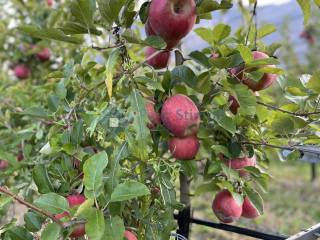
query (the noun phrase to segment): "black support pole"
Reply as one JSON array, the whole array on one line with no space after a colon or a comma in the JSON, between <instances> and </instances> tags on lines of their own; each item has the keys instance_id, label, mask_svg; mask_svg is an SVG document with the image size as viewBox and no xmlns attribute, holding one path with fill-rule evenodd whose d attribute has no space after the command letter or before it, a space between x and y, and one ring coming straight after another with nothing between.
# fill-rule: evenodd
<instances>
[{"instance_id":1,"label":"black support pole","mask_svg":"<svg viewBox=\"0 0 320 240\"><path fill-rule=\"evenodd\" d=\"M317 176L317 174L316 163L311 163L311 182L314 182L316 180Z\"/></svg>"}]
</instances>

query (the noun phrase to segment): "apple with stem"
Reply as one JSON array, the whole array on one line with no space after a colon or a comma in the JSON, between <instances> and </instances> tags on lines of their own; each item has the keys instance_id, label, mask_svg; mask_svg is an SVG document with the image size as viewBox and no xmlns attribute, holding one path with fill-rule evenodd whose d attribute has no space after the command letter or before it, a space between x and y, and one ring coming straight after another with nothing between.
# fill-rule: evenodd
<instances>
[{"instance_id":1,"label":"apple with stem","mask_svg":"<svg viewBox=\"0 0 320 240\"><path fill-rule=\"evenodd\" d=\"M194 0L153 0L150 5L149 9L148 20L152 29L153 29L154 33L164 39L168 46L172 46L178 42L188 34L192 29L196 21L197 16L196 11L196 4Z\"/></svg>"}]
</instances>

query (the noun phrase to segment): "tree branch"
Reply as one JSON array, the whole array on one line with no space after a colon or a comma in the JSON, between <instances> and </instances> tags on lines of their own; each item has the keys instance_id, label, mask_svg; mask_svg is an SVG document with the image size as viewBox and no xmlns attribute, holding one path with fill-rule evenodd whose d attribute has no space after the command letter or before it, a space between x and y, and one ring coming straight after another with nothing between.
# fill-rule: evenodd
<instances>
[{"instance_id":1,"label":"tree branch","mask_svg":"<svg viewBox=\"0 0 320 240\"><path fill-rule=\"evenodd\" d=\"M258 101L257 102L258 104L273 110L288 114L296 116L307 117L313 115L315 115L320 114L320 111L311 112L305 113L301 113L293 112L281 109L275 106L271 105Z\"/></svg>"},{"instance_id":2,"label":"tree branch","mask_svg":"<svg viewBox=\"0 0 320 240\"><path fill-rule=\"evenodd\" d=\"M99 51L103 51L115 48L120 48L125 46L125 44L117 44L117 45L105 47L93 46L91 46L91 48Z\"/></svg>"},{"instance_id":3,"label":"tree branch","mask_svg":"<svg viewBox=\"0 0 320 240\"><path fill-rule=\"evenodd\" d=\"M5 187L0 187L0 192L7 195L11 197L18 202L23 205L24 205L29 208L49 218L54 222L58 224L62 227L65 227L63 222L62 222L58 219L52 214L39 208L19 197L15 194L13 193Z\"/></svg>"}]
</instances>

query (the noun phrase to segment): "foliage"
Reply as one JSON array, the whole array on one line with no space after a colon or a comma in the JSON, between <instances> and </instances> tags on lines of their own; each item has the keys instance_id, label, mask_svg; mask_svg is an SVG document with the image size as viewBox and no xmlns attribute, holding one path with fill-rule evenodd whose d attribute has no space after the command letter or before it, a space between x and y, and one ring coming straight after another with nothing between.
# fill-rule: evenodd
<instances>
[{"instance_id":1,"label":"foliage","mask_svg":"<svg viewBox=\"0 0 320 240\"><path fill-rule=\"evenodd\" d=\"M179 173L201 180L196 195L226 188L241 202L247 194L260 212L264 212L260 192L266 192L269 176L266 171L267 161L281 159L281 146L292 146L304 143L319 143L317 114L300 114L317 110L315 103L320 92L316 74L307 84L299 82L289 86L286 81L287 77L282 69L262 66L280 63L274 58L254 60L251 52L257 49L274 56L279 45L275 43L268 46L261 39L277 30L270 24L257 27L248 18L248 25L234 31L227 25L220 23L211 28L196 27L194 32L207 43L207 47L187 54L176 49L176 55L183 54L183 66L171 66L165 71L156 71L145 62L141 49L146 46L162 50L166 43L159 37L145 37L140 34L140 27L147 19L148 2L140 5L135 0L72 0L56 2L53 9L40 0L25 1L11 0L7 4L10 11L5 11L0 23L0 60L3 64L0 87L0 159L8 161L10 167L0 172L0 183L40 210L32 209L25 215L25 226L15 226L14 221L0 228L0 234L2 239L31 239L40 235L42 239L68 238L75 220L85 224L86 233L89 239L103 239L103 235L115 239L121 239L126 228L136 233L139 239L168 239L171 231L176 229L173 212L183 207L176 197L176 181ZM150 97L156 101L156 109L160 110L164 101L170 96L178 93L185 94L193 100L201 111L201 125L198 135L201 145L199 153L193 161L176 161L168 151L167 142L170 135L162 125L151 131L147 127L149 119L145 108L146 99ZM240 65L247 69L261 69L248 72L249 76L257 80L265 73L282 74L278 82L287 101L283 104L262 91L259 98L250 90L231 76L228 71ZM220 157L221 153L230 158L256 155L259 161L259 167L248 167L249 176L244 177L224 164ZM227 10L233 6L232 1L197 0L198 21L210 18L212 11ZM18 81L9 74L9 68L18 63L25 63L33 72L29 79ZM88 200L77 207L69 207L65 196L82 192ZM35 56L38 50L34 45L41 47L49 46L53 56L46 62L40 62ZM230 112L229 96L234 96L240 104L239 113L235 115ZM65 212L70 213L72 222L55 221L53 215ZM0 206L6 209L12 200L1 194ZM210 58L212 53L218 53L219 57L215 59ZM267 106L271 104L282 104L280 108ZM247 9L242 6L244 15L250 15ZM307 7L303 7L308 20ZM43 217L42 211L49 213Z\"/></svg>"}]
</instances>

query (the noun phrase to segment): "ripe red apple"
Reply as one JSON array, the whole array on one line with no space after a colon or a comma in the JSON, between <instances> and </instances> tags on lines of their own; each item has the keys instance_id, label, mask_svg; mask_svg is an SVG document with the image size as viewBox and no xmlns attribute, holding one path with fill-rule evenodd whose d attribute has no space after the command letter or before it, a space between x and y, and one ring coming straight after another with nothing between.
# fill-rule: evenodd
<instances>
[{"instance_id":1,"label":"ripe red apple","mask_svg":"<svg viewBox=\"0 0 320 240\"><path fill-rule=\"evenodd\" d=\"M148 20L145 24L145 31L147 36L157 36L157 34L152 28L149 21ZM166 42L166 45L167 43L166 49L170 50L179 44L180 40L180 39L176 41Z\"/></svg>"},{"instance_id":2,"label":"ripe red apple","mask_svg":"<svg viewBox=\"0 0 320 240\"><path fill-rule=\"evenodd\" d=\"M51 55L50 49L48 48L43 48L41 51L36 54L37 57L39 61L40 61L44 62L49 60Z\"/></svg>"},{"instance_id":3,"label":"ripe red apple","mask_svg":"<svg viewBox=\"0 0 320 240\"><path fill-rule=\"evenodd\" d=\"M4 160L0 160L0 170L6 170L9 166L9 165L8 161Z\"/></svg>"},{"instance_id":4,"label":"ripe red apple","mask_svg":"<svg viewBox=\"0 0 320 240\"><path fill-rule=\"evenodd\" d=\"M314 45L316 41L315 35L314 37L311 32L307 30L306 30L300 33L300 37L306 40L310 45Z\"/></svg>"},{"instance_id":5,"label":"ripe red apple","mask_svg":"<svg viewBox=\"0 0 320 240\"><path fill-rule=\"evenodd\" d=\"M137 240L137 237L135 236L136 235L131 232L127 230L126 230L124 234L124 236L126 239L127 240Z\"/></svg>"},{"instance_id":6,"label":"ripe red apple","mask_svg":"<svg viewBox=\"0 0 320 240\"><path fill-rule=\"evenodd\" d=\"M257 210L248 197L245 197L244 200L242 208L242 217L250 219L253 219L259 217L260 215L259 211Z\"/></svg>"},{"instance_id":7,"label":"ripe red apple","mask_svg":"<svg viewBox=\"0 0 320 240\"><path fill-rule=\"evenodd\" d=\"M165 127L174 135L182 138L188 136L194 135L197 133L200 123L200 114L198 109L194 102L188 97L182 94L178 94L171 97L166 100L162 107L161 114L161 119Z\"/></svg>"},{"instance_id":8,"label":"ripe red apple","mask_svg":"<svg viewBox=\"0 0 320 240\"><path fill-rule=\"evenodd\" d=\"M246 176L248 175L247 171L243 169L243 168L251 166L255 167L257 163L256 162L256 157L254 156L250 158L248 157L238 158L230 159L226 159L222 156L224 155L220 155L220 158L224 161L226 165L230 167L231 169L238 170L240 176Z\"/></svg>"},{"instance_id":9,"label":"ripe red apple","mask_svg":"<svg viewBox=\"0 0 320 240\"><path fill-rule=\"evenodd\" d=\"M49 7L53 7L52 6L54 2L54 0L47 0L47 4Z\"/></svg>"},{"instance_id":10,"label":"ripe red apple","mask_svg":"<svg viewBox=\"0 0 320 240\"><path fill-rule=\"evenodd\" d=\"M69 202L69 207L74 207L82 204L86 199L83 195L79 195L79 194L77 195L69 195L67 198L68 204ZM72 232L70 235L71 238L76 238L81 237L85 235L85 225L83 224L79 224L74 227ZM63 212L63 213L55 215L56 220L57 219L60 219L65 217L69 217L69 213L67 212Z\"/></svg>"},{"instance_id":11,"label":"ripe red apple","mask_svg":"<svg viewBox=\"0 0 320 240\"><path fill-rule=\"evenodd\" d=\"M242 67L238 67L230 70L231 75L241 82L248 86L251 90L256 91L260 91L269 87L270 87L277 77L277 75L269 73L265 73L259 81L256 81L247 77L243 74L243 69ZM266 54L262 52L256 51L252 52L254 60L261 59L269 58L270 57ZM267 65L259 67L261 68L264 67L273 68L277 67L274 65ZM252 68L254 69L248 69L244 71L249 73L258 69L256 68Z\"/></svg>"},{"instance_id":12,"label":"ripe red apple","mask_svg":"<svg viewBox=\"0 0 320 240\"><path fill-rule=\"evenodd\" d=\"M233 197L231 193L227 190L223 190L216 195L214 200L213 203L212 208L215 214L220 221L224 223L231 223L238 220L241 216L242 212L242 204L239 204Z\"/></svg>"},{"instance_id":13,"label":"ripe red apple","mask_svg":"<svg viewBox=\"0 0 320 240\"><path fill-rule=\"evenodd\" d=\"M239 102L237 100L234 96L229 96L229 100L228 100L230 104L230 107L229 108L231 112L235 115L237 114L238 110L238 109L240 106Z\"/></svg>"},{"instance_id":14,"label":"ripe red apple","mask_svg":"<svg viewBox=\"0 0 320 240\"><path fill-rule=\"evenodd\" d=\"M25 79L29 77L31 73L30 69L24 64L19 64L15 66L14 69L15 76L19 79Z\"/></svg>"},{"instance_id":15,"label":"ripe red apple","mask_svg":"<svg viewBox=\"0 0 320 240\"><path fill-rule=\"evenodd\" d=\"M161 120L160 113L156 112L154 108L155 107L155 103L153 101L147 100L146 105L145 105L149 120L150 120L150 124L149 122L148 125L147 125L149 129L153 129L157 127L157 126L161 124Z\"/></svg>"},{"instance_id":16,"label":"ripe red apple","mask_svg":"<svg viewBox=\"0 0 320 240\"><path fill-rule=\"evenodd\" d=\"M173 157L179 160L190 160L194 159L194 158L198 152L200 145L198 138L195 136L191 136L183 138L172 137L169 141L169 147L171 154L172 152Z\"/></svg>"},{"instance_id":17,"label":"ripe red apple","mask_svg":"<svg viewBox=\"0 0 320 240\"><path fill-rule=\"evenodd\" d=\"M87 200L86 199L83 195L81 195L77 194L79 195L69 195L67 198L69 205L69 207L72 207L80 205Z\"/></svg>"},{"instance_id":18,"label":"ripe red apple","mask_svg":"<svg viewBox=\"0 0 320 240\"><path fill-rule=\"evenodd\" d=\"M156 69L160 69L165 68L169 65L168 64L170 56L170 52L168 51L164 51L155 56L147 61L147 63L151 66ZM156 52L160 50L158 50L150 47L147 47L145 53L145 57L148 58Z\"/></svg>"},{"instance_id":19,"label":"ripe red apple","mask_svg":"<svg viewBox=\"0 0 320 240\"><path fill-rule=\"evenodd\" d=\"M153 0L150 5L148 19L150 25L156 34L164 39L169 46L171 46L178 42L190 32L196 21L196 5L194 0Z\"/></svg>"}]
</instances>

